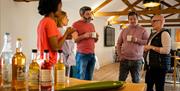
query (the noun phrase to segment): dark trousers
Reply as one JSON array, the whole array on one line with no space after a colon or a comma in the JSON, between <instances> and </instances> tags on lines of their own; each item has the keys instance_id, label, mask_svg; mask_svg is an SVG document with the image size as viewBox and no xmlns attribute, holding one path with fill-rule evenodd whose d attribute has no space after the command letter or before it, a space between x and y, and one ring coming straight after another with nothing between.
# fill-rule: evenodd
<instances>
[{"instance_id":1,"label":"dark trousers","mask_svg":"<svg viewBox=\"0 0 180 91\"><path fill-rule=\"evenodd\" d=\"M165 79L166 71L160 68L149 68L148 70L147 68L145 79L145 81L147 85L147 91L153 91L153 87L155 84L155 87L156 91L164 91L164 85Z\"/></svg>"},{"instance_id":2,"label":"dark trousers","mask_svg":"<svg viewBox=\"0 0 180 91\"><path fill-rule=\"evenodd\" d=\"M138 83L140 80L140 72L142 68L142 60L131 60L123 59L125 60L121 60L120 62L119 77L120 82L121 81L125 81L130 71L131 75L133 84L134 83Z\"/></svg>"}]
</instances>

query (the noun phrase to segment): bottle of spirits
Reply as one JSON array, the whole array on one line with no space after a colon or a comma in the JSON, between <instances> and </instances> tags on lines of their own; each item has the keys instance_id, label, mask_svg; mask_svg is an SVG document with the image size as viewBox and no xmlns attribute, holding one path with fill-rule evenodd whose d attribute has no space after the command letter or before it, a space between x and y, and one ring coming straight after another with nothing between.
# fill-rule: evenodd
<instances>
[{"instance_id":1,"label":"bottle of spirits","mask_svg":"<svg viewBox=\"0 0 180 91\"><path fill-rule=\"evenodd\" d=\"M2 87L9 87L11 86L12 74L12 53L11 44L11 40L10 33L5 33L4 38L4 43L3 48L0 55L0 64L1 62L0 67L0 84L4 86Z\"/></svg>"},{"instance_id":2,"label":"bottle of spirits","mask_svg":"<svg viewBox=\"0 0 180 91\"><path fill-rule=\"evenodd\" d=\"M52 75L51 70L52 72L51 68L52 68L50 64L49 63L49 51L48 50L44 50L44 58L43 56L44 60L44 61L41 65L40 78L41 82L40 86L41 84L41 91L51 91L52 89L52 78L51 73Z\"/></svg>"},{"instance_id":3,"label":"bottle of spirits","mask_svg":"<svg viewBox=\"0 0 180 91\"><path fill-rule=\"evenodd\" d=\"M54 82L55 82L54 86L55 90L58 90L65 87L66 80L65 75L65 65L63 63L63 58L62 54L63 56L62 50L58 50L58 53L57 62L54 67L55 70L54 75L54 79L55 77Z\"/></svg>"},{"instance_id":4,"label":"bottle of spirits","mask_svg":"<svg viewBox=\"0 0 180 91\"><path fill-rule=\"evenodd\" d=\"M28 85L29 89L34 90L34 89L37 90L39 89L39 81L40 67L38 63L37 62L37 49L33 49L32 52L32 56L31 60L32 58L32 62L29 66L28 77Z\"/></svg>"},{"instance_id":5,"label":"bottle of spirits","mask_svg":"<svg viewBox=\"0 0 180 91\"><path fill-rule=\"evenodd\" d=\"M26 87L26 58L22 51L22 41L19 37L16 42L16 52L13 56L12 61L12 85L13 89L25 89Z\"/></svg>"}]
</instances>

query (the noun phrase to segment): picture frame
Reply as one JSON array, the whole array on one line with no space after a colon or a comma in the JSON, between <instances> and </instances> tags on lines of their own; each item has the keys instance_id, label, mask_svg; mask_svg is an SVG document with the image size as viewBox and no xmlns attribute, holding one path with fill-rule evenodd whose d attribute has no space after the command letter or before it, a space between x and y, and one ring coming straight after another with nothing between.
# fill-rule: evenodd
<instances>
[{"instance_id":1,"label":"picture frame","mask_svg":"<svg viewBox=\"0 0 180 91\"><path fill-rule=\"evenodd\" d=\"M111 47L115 45L115 28L114 28L110 26L105 26L104 29L104 46L107 47Z\"/></svg>"}]
</instances>

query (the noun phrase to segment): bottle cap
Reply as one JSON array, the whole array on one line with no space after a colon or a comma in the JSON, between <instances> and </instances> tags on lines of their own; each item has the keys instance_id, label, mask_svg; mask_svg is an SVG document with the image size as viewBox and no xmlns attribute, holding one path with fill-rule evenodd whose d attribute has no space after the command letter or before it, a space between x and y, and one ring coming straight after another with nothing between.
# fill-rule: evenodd
<instances>
[{"instance_id":1,"label":"bottle cap","mask_svg":"<svg viewBox=\"0 0 180 91\"><path fill-rule=\"evenodd\" d=\"M62 50L58 50L58 53L62 53L63 51Z\"/></svg>"},{"instance_id":2,"label":"bottle cap","mask_svg":"<svg viewBox=\"0 0 180 91\"><path fill-rule=\"evenodd\" d=\"M50 51L48 50L44 50L45 53L48 53Z\"/></svg>"},{"instance_id":3,"label":"bottle cap","mask_svg":"<svg viewBox=\"0 0 180 91\"><path fill-rule=\"evenodd\" d=\"M22 39L21 38L17 38L18 41L22 41Z\"/></svg>"},{"instance_id":4,"label":"bottle cap","mask_svg":"<svg viewBox=\"0 0 180 91\"><path fill-rule=\"evenodd\" d=\"M5 35L10 35L10 33L6 32Z\"/></svg>"},{"instance_id":5,"label":"bottle cap","mask_svg":"<svg viewBox=\"0 0 180 91\"><path fill-rule=\"evenodd\" d=\"M32 52L37 53L37 49L32 49Z\"/></svg>"}]
</instances>

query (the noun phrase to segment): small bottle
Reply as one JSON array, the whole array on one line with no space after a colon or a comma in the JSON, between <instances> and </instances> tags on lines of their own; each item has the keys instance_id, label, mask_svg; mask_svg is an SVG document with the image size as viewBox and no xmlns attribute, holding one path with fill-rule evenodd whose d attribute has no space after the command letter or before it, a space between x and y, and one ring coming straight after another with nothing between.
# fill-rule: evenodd
<instances>
[{"instance_id":1,"label":"small bottle","mask_svg":"<svg viewBox=\"0 0 180 91\"><path fill-rule=\"evenodd\" d=\"M12 74L12 53L11 44L11 40L10 33L5 33L4 38L4 45L0 55L0 64L1 62L0 67L0 84L4 86L2 87L9 87L11 86Z\"/></svg>"},{"instance_id":2,"label":"small bottle","mask_svg":"<svg viewBox=\"0 0 180 91\"><path fill-rule=\"evenodd\" d=\"M13 56L12 61L12 88L15 89L25 89L26 87L26 58L22 51L22 41L19 37L16 42L16 52Z\"/></svg>"},{"instance_id":3,"label":"small bottle","mask_svg":"<svg viewBox=\"0 0 180 91\"><path fill-rule=\"evenodd\" d=\"M55 66L54 70L55 68L54 76L55 80L54 78L55 86L54 84L55 90L58 90L65 87L66 78L65 77L65 65L63 63L63 55L62 57L63 53L62 55L62 50L58 50L57 64L56 62Z\"/></svg>"},{"instance_id":4,"label":"small bottle","mask_svg":"<svg viewBox=\"0 0 180 91\"><path fill-rule=\"evenodd\" d=\"M44 61L41 65L40 78L41 82L40 86L41 84L41 91L51 91L52 89L52 81L51 70L52 72L51 68L52 68L50 64L49 63L49 51L48 50L44 50L44 55L43 53L44 57L43 56L44 60Z\"/></svg>"},{"instance_id":5,"label":"small bottle","mask_svg":"<svg viewBox=\"0 0 180 91\"><path fill-rule=\"evenodd\" d=\"M32 89L30 90L34 89L38 90L39 88L39 81L40 67L38 63L37 62L37 49L33 49L32 52L32 59L31 57L32 61L32 62L29 67L28 76L28 85L29 89Z\"/></svg>"}]
</instances>

